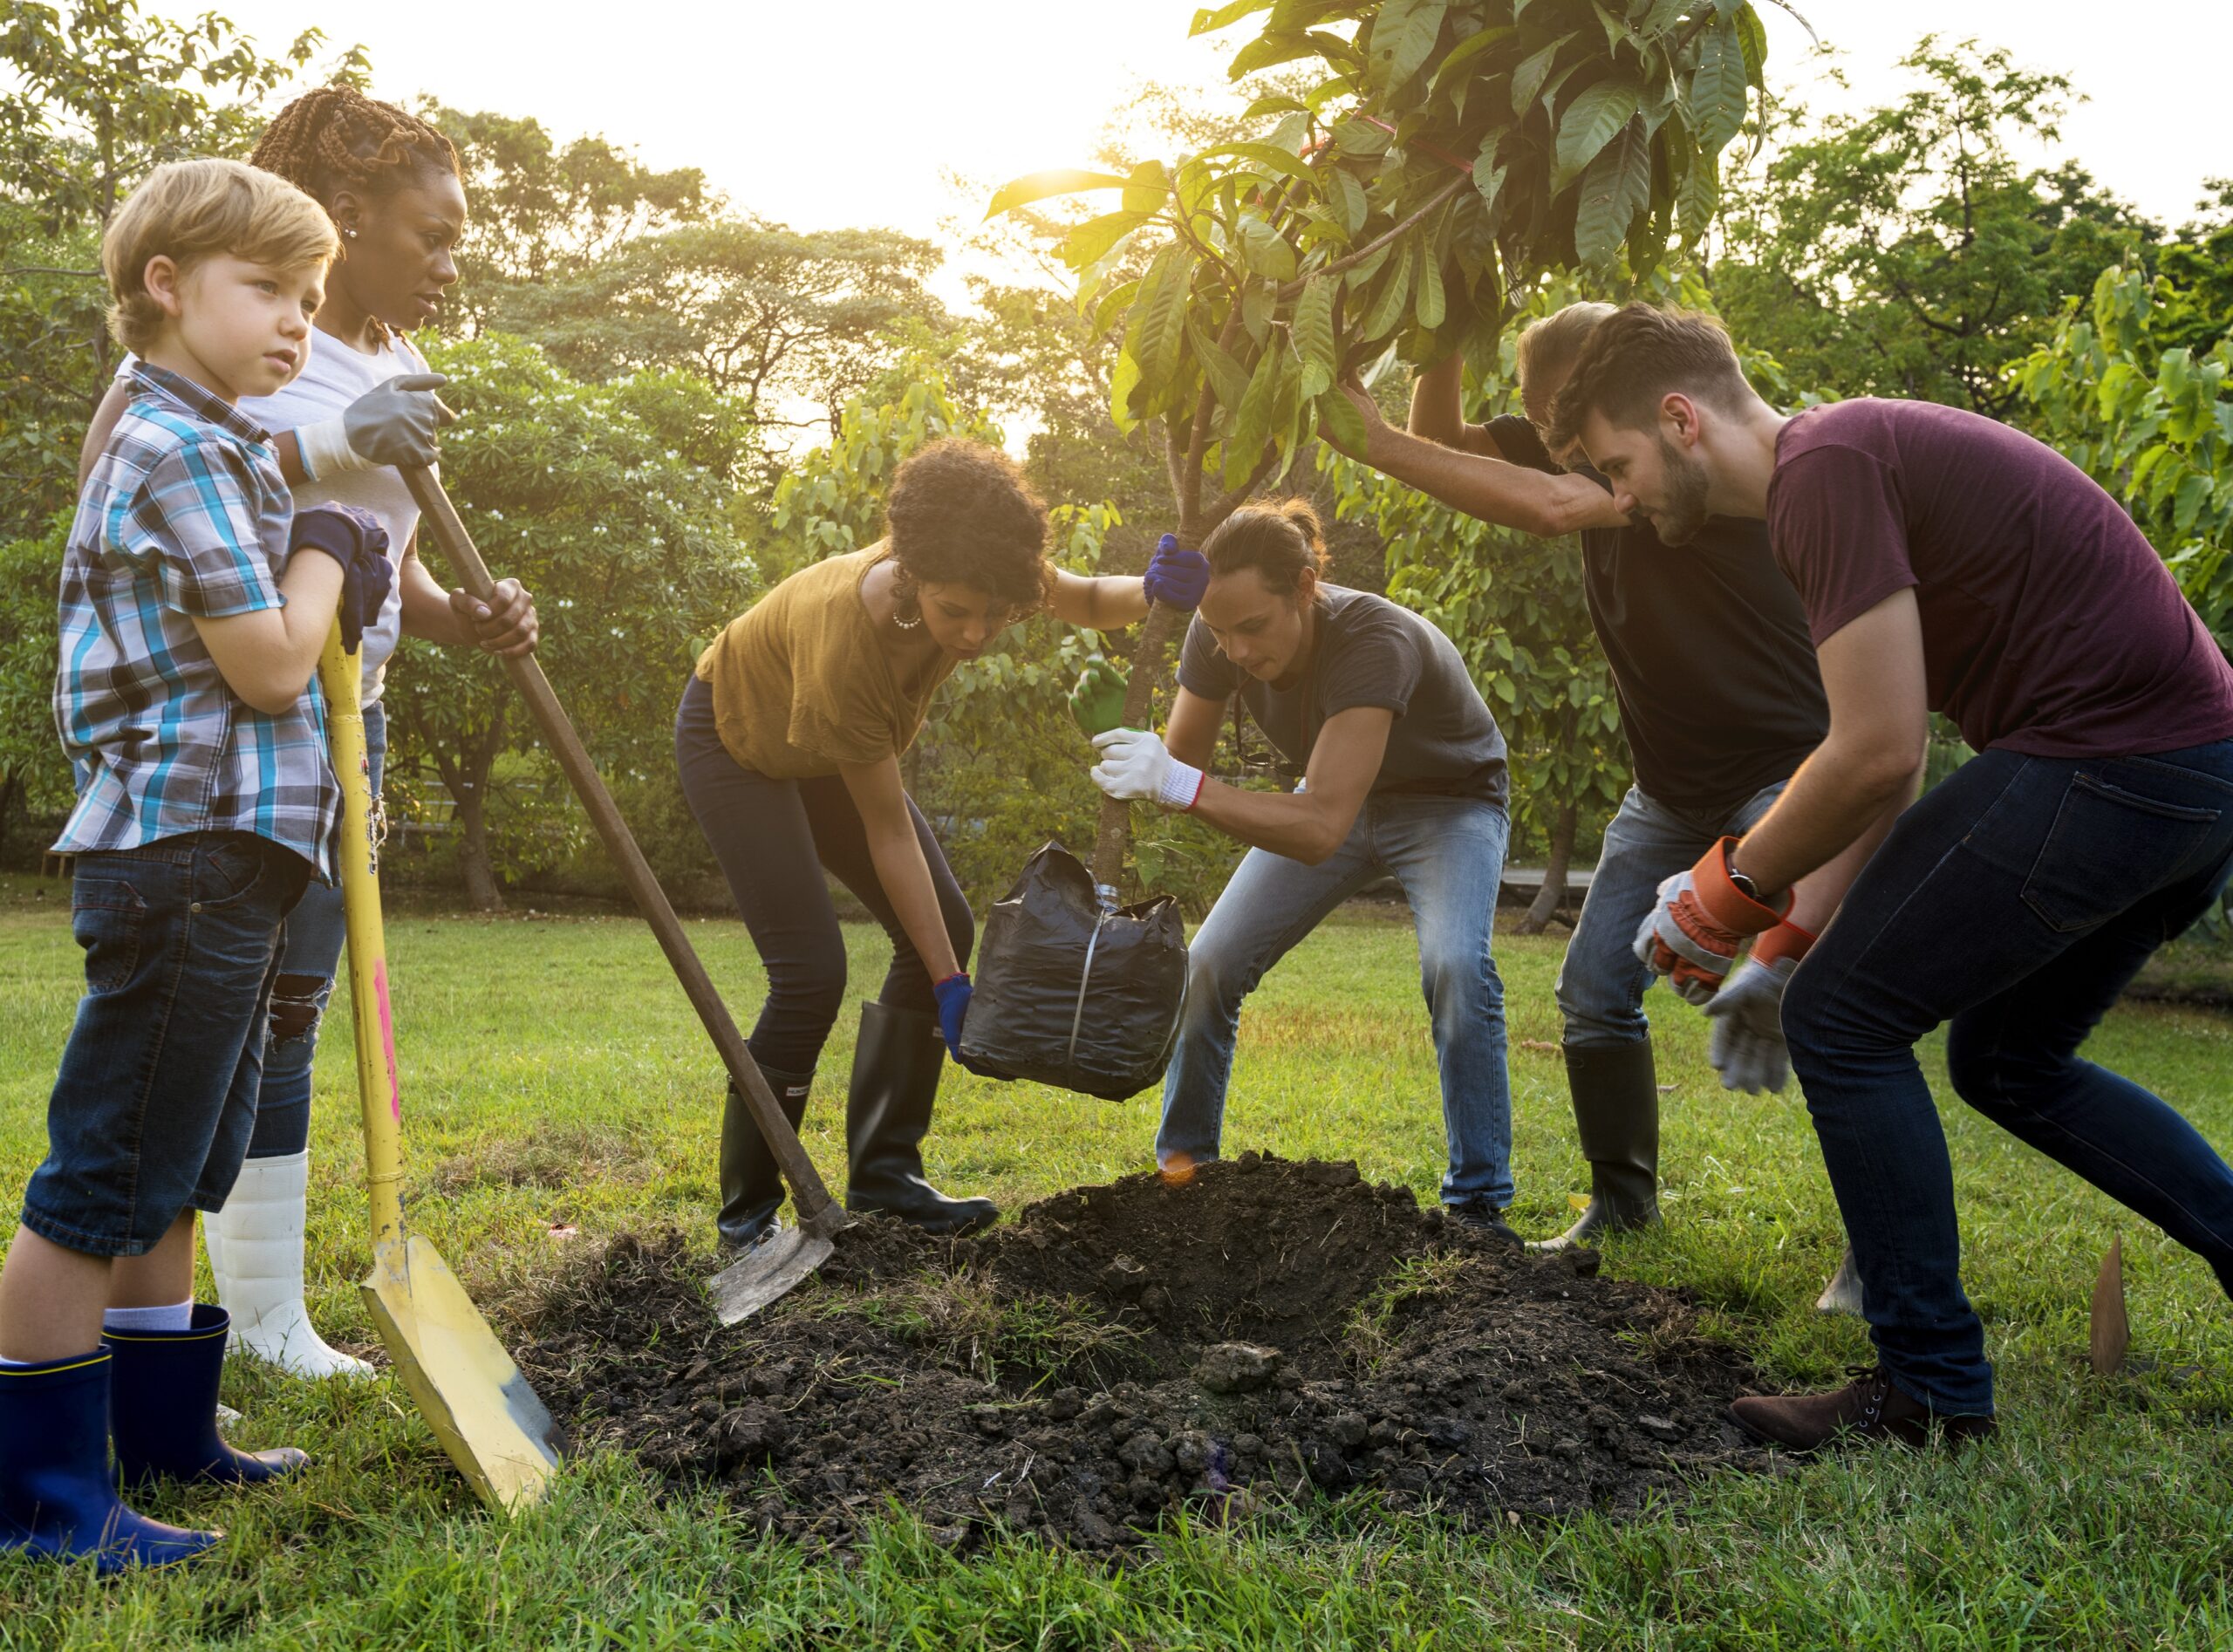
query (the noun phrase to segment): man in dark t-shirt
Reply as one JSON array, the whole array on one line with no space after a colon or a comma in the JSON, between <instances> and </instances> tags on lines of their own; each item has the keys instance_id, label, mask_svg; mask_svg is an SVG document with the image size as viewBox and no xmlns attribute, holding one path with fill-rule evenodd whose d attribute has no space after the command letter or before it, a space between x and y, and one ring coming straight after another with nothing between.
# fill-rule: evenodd
<instances>
[{"instance_id":1,"label":"man in dark t-shirt","mask_svg":"<svg viewBox=\"0 0 2233 1652\"><path fill-rule=\"evenodd\" d=\"M1409 432L1390 429L1368 396L1352 394L1369 431L1363 461L1479 520L1547 537L1577 531L1582 540L1586 602L1612 674L1636 779L1604 834L1601 854L1558 980L1564 1053L1579 1137L1592 1170L1592 1199L1577 1223L1543 1249L1590 1241L1604 1230L1656 1221L1659 1091L1642 1000L1654 975L1635 954L1633 941L1662 881L1678 874L1717 838L1756 823L1825 733L1828 718L1801 604L1770 556L1764 524L1717 517L1681 553L1670 553L1651 529L1615 509L1604 479L1583 468L1567 473L1546 448L1531 419L1507 415L1476 426L1461 420L1459 366L1455 358L1422 375L1415 385ZM1520 335L1520 402L1540 420L1555 398L1581 342L1613 306L1572 304ZM1850 876L1815 879L1758 970L1731 984L1731 1001L1779 989ZM1781 1089L1786 1070L1773 1038L1732 1040L1738 1023L1717 1020L1713 1054L1730 1087ZM1858 1312L1858 1290L1842 1270L1820 1305Z\"/></svg>"},{"instance_id":2,"label":"man in dark t-shirt","mask_svg":"<svg viewBox=\"0 0 2233 1652\"><path fill-rule=\"evenodd\" d=\"M1801 1451L1852 1437L1944 1440L1990 1430L1994 1392L1979 1320L1962 1291L1949 1153L1914 1045L1943 1021L1952 1085L1966 1102L2141 1213L2207 1259L2233 1292L2233 1170L2175 1110L2136 1084L2079 1058L2080 1046L2149 954L2215 904L2233 870L2233 670L2132 519L2077 467L2023 433L1969 413L1922 403L1860 399L1783 417L1751 392L1717 323L1637 304L1603 321L1583 348L1555 412L1553 439L1578 438L1624 507L1643 510L1669 544L1681 546L1714 514L1765 518L1775 556L1804 603L1832 713L1830 734L1758 827L1718 843L1667 891L1640 943L1659 969L1723 968L1750 936L1774 925L1795 882L1847 847L1859 825L1898 807L1931 710L1950 716L1980 754L1902 815L1788 986L1781 1021L1860 1266L1878 1369L1834 1394L1741 1399L1732 1415L1758 1437Z\"/></svg>"},{"instance_id":3,"label":"man in dark t-shirt","mask_svg":"<svg viewBox=\"0 0 2233 1652\"><path fill-rule=\"evenodd\" d=\"M1492 958L1492 919L1507 838L1506 744L1451 641L1425 619L1376 595L1324 584L1319 522L1306 502L1244 507L1204 539L1212 578L1185 642L1167 734L1120 728L1100 736L1094 779L1109 795L1187 810L1251 847L1191 943L1186 1004L1165 1085L1157 1157L1165 1174L1183 1174L1220 1152L1224 1105L1243 1000L1264 973L1356 889L1385 875L1397 879L1414 913L1449 1147L1440 1197L1451 1217L1518 1245L1502 1214L1512 1199L1510 1102L1501 985ZM1236 693L1274 745L1305 777L1291 795L1244 790L1205 777L1226 701Z\"/></svg>"}]
</instances>

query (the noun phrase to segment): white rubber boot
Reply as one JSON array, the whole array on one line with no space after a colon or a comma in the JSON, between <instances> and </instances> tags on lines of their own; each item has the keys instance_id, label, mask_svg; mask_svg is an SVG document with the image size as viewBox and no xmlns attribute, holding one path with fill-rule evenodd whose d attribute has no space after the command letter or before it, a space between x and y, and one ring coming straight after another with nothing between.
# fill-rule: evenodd
<instances>
[{"instance_id":1,"label":"white rubber boot","mask_svg":"<svg viewBox=\"0 0 2233 1652\"><path fill-rule=\"evenodd\" d=\"M246 1159L223 1210L203 1218L205 1242L221 1304L234 1316L230 1344L298 1376L315 1378L372 1376L371 1365L328 1347L308 1320L303 1292L308 1150L292 1155Z\"/></svg>"}]
</instances>

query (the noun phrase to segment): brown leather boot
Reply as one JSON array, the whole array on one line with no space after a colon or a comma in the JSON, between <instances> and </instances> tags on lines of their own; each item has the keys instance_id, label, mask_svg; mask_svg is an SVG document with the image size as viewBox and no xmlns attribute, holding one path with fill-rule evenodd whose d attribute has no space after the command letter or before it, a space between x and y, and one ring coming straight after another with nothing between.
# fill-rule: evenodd
<instances>
[{"instance_id":1,"label":"brown leather boot","mask_svg":"<svg viewBox=\"0 0 2233 1652\"><path fill-rule=\"evenodd\" d=\"M1761 1442L1801 1454L1831 1445L1860 1444L1887 1439L1911 1446L1957 1445L1993 1433L1996 1419L1991 1415L1939 1415L1895 1387L1881 1367L1852 1369L1859 1380L1835 1392L1813 1395L1749 1396L1734 1401L1727 1410L1730 1418Z\"/></svg>"}]
</instances>

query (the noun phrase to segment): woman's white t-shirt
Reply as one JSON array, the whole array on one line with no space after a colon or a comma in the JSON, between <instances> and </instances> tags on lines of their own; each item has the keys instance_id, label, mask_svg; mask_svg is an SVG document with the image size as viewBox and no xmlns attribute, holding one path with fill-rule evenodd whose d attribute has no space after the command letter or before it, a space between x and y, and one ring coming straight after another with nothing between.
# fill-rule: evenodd
<instances>
[{"instance_id":1,"label":"woman's white t-shirt","mask_svg":"<svg viewBox=\"0 0 2233 1652\"><path fill-rule=\"evenodd\" d=\"M242 414L275 434L335 418L360 396L396 375L429 372L425 358L401 336L393 336L376 352L364 352L313 327L308 362L295 379L273 396L242 398L236 404ZM390 557L399 569L420 515L399 473L393 467L376 467L295 483L291 495L297 509L331 502L359 507L376 515L387 533ZM399 634L400 589L399 578L384 604L377 625L365 628L362 650L364 700L368 705L379 698L386 664L397 647ZM119 369L120 378L137 362L129 355Z\"/></svg>"}]
</instances>

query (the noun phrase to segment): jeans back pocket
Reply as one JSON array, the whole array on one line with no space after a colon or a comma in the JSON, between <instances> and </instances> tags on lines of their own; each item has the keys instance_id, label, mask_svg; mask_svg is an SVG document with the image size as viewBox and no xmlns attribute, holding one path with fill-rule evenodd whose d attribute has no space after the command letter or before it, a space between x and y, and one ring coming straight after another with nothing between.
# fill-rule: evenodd
<instances>
[{"instance_id":1,"label":"jeans back pocket","mask_svg":"<svg viewBox=\"0 0 2233 1652\"><path fill-rule=\"evenodd\" d=\"M2222 811L2141 795L2082 771L2073 774L2023 890L2023 898L2043 921L2059 932L2078 932L2107 920L2165 885L2187 864L2214 831Z\"/></svg>"}]
</instances>

